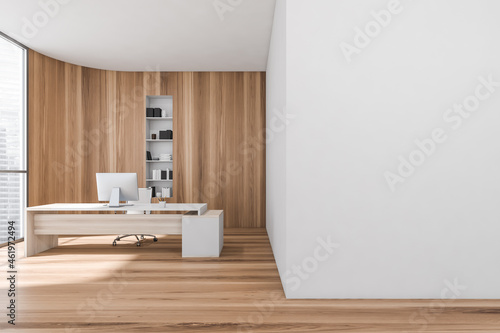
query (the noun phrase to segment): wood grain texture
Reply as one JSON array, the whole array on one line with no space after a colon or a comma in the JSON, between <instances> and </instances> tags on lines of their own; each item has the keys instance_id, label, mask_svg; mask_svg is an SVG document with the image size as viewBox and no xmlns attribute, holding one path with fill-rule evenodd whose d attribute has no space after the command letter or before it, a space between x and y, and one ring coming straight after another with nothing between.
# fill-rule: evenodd
<instances>
[{"instance_id":1,"label":"wood grain texture","mask_svg":"<svg viewBox=\"0 0 500 333\"><path fill-rule=\"evenodd\" d=\"M207 202L209 209L224 209L226 227L265 227L265 141L263 135L265 127L265 73L208 72L204 73L182 72L121 72L98 70L64 63L30 50L29 57L29 206L52 203L97 202L95 172L137 172L140 187L145 187L145 95L173 95L174 111L174 170L173 197L167 202Z\"/></svg>"},{"instance_id":2,"label":"wood grain texture","mask_svg":"<svg viewBox=\"0 0 500 333\"><path fill-rule=\"evenodd\" d=\"M133 234L178 235L182 234L182 215L172 214L166 214L158 215L152 214L148 215L114 214L97 215L93 214L35 214L33 227L35 236L40 235L112 235Z\"/></svg>"},{"instance_id":3,"label":"wood grain texture","mask_svg":"<svg viewBox=\"0 0 500 333\"><path fill-rule=\"evenodd\" d=\"M500 300L449 300L444 302L427 300L289 300L285 299L269 242L264 229L225 229L224 247L220 258L190 259L181 258L181 236L160 237L159 242L145 241L141 247L136 247L133 240L122 240L117 247L111 246L110 237L60 237L59 247L29 258L22 258L23 243L17 244L18 258L18 270L17 323L15 329L8 326L5 319L0 322L0 332L45 332L49 333L90 332L307 332L381 333L398 332L454 333L459 332L500 332ZM0 281L0 289L5 289L7 281L3 277ZM6 258L6 248L0 248L0 257Z\"/></svg>"}]
</instances>

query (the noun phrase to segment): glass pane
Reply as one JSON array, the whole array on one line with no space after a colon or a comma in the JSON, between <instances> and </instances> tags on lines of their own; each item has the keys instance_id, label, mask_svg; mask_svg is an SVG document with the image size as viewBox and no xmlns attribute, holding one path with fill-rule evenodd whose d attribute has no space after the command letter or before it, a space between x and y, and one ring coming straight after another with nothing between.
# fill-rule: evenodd
<instances>
[{"instance_id":1,"label":"glass pane","mask_svg":"<svg viewBox=\"0 0 500 333\"><path fill-rule=\"evenodd\" d=\"M24 50L16 45L5 39L0 37L0 170L25 170L25 139L24 141L25 127L24 107L25 100L24 89L25 91L24 68Z\"/></svg>"},{"instance_id":2,"label":"glass pane","mask_svg":"<svg viewBox=\"0 0 500 333\"><path fill-rule=\"evenodd\" d=\"M25 200L25 194L24 192L26 175L17 173L0 173L0 244L7 242L9 236L8 231L9 221L15 221L14 225L15 229L14 232L16 240L22 238L24 234L23 231Z\"/></svg>"},{"instance_id":3,"label":"glass pane","mask_svg":"<svg viewBox=\"0 0 500 333\"><path fill-rule=\"evenodd\" d=\"M0 36L0 244L7 242L9 236L13 236L9 232L14 231L15 239L24 238L23 226L26 203L26 173L7 173L6 170L15 171L26 171L26 97L25 50ZM14 222L14 230L8 227L10 221Z\"/></svg>"}]
</instances>

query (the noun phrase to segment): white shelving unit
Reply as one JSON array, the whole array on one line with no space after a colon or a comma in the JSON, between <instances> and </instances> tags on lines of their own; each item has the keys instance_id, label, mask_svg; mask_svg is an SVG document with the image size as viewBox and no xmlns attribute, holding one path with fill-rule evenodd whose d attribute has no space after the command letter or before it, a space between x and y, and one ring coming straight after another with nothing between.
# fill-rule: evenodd
<instances>
[{"instance_id":1,"label":"white shelving unit","mask_svg":"<svg viewBox=\"0 0 500 333\"><path fill-rule=\"evenodd\" d=\"M146 136L145 140L146 146L146 151L150 152L153 158L158 158L160 154L171 154L173 159L173 140L167 140L165 139L159 140L159 132L166 130L173 130L173 96L146 96L146 108L160 108L167 111L167 117L146 117ZM173 179L161 180L153 180L153 170L157 169L164 170L173 170L173 161L146 160L146 187L155 187L156 192L161 192L163 187L167 187L171 188L171 196L173 196ZM152 134L156 134L156 140L152 139ZM173 139L175 138L176 133L173 133ZM146 115L146 109L144 111Z\"/></svg>"}]
</instances>

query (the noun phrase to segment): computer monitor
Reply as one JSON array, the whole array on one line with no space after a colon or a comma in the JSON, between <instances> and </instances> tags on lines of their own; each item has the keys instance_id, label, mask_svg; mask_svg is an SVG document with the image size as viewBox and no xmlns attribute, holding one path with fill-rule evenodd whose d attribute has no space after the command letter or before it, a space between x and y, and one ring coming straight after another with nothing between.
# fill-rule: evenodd
<instances>
[{"instance_id":1,"label":"computer monitor","mask_svg":"<svg viewBox=\"0 0 500 333\"><path fill-rule=\"evenodd\" d=\"M98 201L109 201L109 207L120 207L120 201L137 201L139 197L137 179L137 173L97 173L96 175L98 194Z\"/></svg>"}]
</instances>

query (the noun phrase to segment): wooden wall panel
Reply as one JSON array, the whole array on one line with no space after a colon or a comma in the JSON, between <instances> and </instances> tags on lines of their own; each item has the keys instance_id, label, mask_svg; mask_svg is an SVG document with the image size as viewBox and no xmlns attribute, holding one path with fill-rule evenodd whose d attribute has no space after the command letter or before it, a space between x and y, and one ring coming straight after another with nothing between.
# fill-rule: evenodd
<instances>
[{"instance_id":1,"label":"wooden wall panel","mask_svg":"<svg viewBox=\"0 0 500 333\"><path fill-rule=\"evenodd\" d=\"M265 227L265 143L262 137L265 126L265 73L197 72L120 72L91 69L61 62L30 50L29 61L29 206L59 202L97 202L95 172L137 172L140 186L145 186L145 95L172 95L174 104L174 196L169 202L207 202L210 209L224 209L226 227Z\"/></svg>"}]
</instances>

